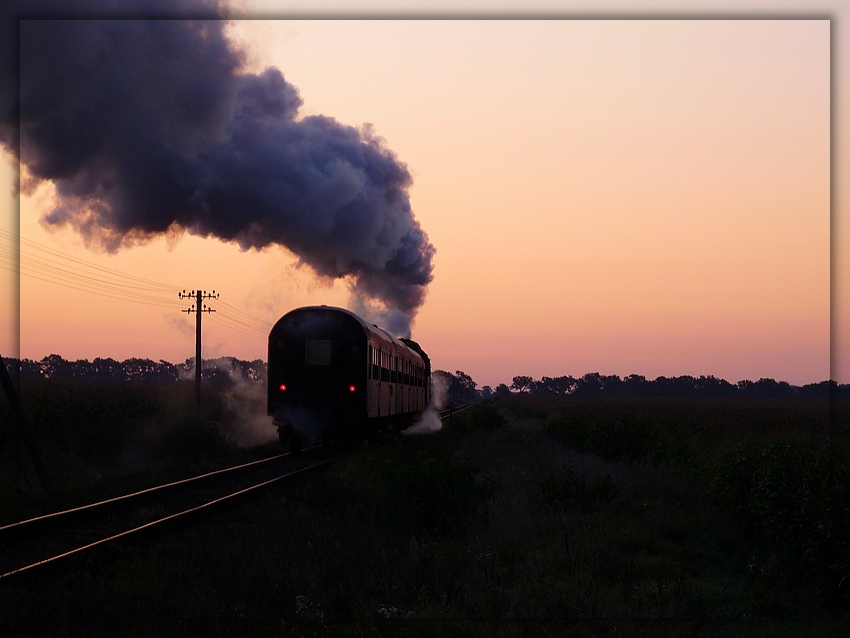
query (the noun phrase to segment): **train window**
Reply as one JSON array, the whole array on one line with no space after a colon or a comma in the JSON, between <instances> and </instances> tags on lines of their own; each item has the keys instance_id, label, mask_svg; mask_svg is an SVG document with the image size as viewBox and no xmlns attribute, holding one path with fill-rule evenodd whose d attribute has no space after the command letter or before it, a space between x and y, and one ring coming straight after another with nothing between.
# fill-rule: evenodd
<instances>
[{"instance_id":1,"label":"train window","mask_svg":"<svg viewBox=\"0 0 850 638\"><path fill-rule=\"evenodd\" d=\"M381 356L381 380L387 383L390 379L389 362L389 354L382 351Z\"/></svg>"},{"instance_id":2,"label":"train window","mask_svg":"<svg viewBox=\"0 0 850 638\"><path fill-rule=\"evenodd\" d=\"M305 365L331 365L331 340L311 339L305 339Z\"/></svg>"}]
</instances>

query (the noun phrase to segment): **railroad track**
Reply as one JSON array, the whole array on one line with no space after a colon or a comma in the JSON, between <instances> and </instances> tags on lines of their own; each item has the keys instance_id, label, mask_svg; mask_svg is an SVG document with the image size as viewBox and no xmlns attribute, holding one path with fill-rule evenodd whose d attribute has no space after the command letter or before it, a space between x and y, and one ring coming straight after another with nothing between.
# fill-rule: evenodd
<instances>
[{"instance_id":1,"label":"railroad track","mask_svg":"<svg viewBox=\"0 0 850 638\"><path fill-rule=\"evenodd\" d=\"M329 464L342 455L315 458L310 455L293 457L287 453L276 456L182 480L99 502L14 523L0 527L0 580L54 562L115 540L124 539L166 524L182 521L220 505L227 503L275 483Z\"/></svg>"},{"instance_id":2,"label":"railroad track","mask_svg":"<svg viewBox=\"0 0 850 638\"><path fill-rule=\"evenodd\" d=\"M448 408L438 411L437 413L440 420L444 420L443 419L463 411L469 408L474 404L470 403L467 403L465 404L460 404L452 408Z\"/></svg>"},{"instance_id":3,"label":"railroad track","mask_svg":"<svg viewBox=\"0 0 850 638\"><path fill-rule=\"evenodd\" d=\"M181 521L264 488L272 484L326 465L339 458L342 454L324 458L312 456L319 447L304 450L305 456L293 456L287 453L173 482L102 501L17 522L0 527L0 580L46 565L113 541L127 538L166 524ZM470 403L437 412L441 420L469 408Z\"/></svg>"}]
</instances>

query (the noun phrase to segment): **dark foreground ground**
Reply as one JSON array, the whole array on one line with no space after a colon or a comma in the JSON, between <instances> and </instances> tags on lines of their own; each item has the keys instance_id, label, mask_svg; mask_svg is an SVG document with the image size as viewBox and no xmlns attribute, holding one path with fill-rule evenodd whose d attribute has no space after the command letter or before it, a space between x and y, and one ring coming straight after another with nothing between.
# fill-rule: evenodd
<instances>
[{"instance_id":1,"label":"dark foreground ground","mask_svg":"<svg viewBox=\"0 0 850 638\"><path fill-rule=\"evenodd\" d=\"M828 404L809 401L748 401L512 398L499 403L478 405L435 434L400 437L359 450L330 468L198 522L99 550L36 574L0 582L0 630L4 635L409 636L847 636L850 557L848 542L847 418L841 416L830 426ZM165 462L148 464L152 471L120 472L116 459L134 457L123 446L138 439L114 435L124 443L100 449L97 460L70 447L49 449L46 456L66 459L65 485L48 497L8 479L2 495L7 510L32 511L180 473L163 447L145 449ZM168 450L183 449L190 467L226 462L263 452L235 448L207 425L181 424ZM226 409L212 419L226 420Z\"/></svg>"}]
</instances>

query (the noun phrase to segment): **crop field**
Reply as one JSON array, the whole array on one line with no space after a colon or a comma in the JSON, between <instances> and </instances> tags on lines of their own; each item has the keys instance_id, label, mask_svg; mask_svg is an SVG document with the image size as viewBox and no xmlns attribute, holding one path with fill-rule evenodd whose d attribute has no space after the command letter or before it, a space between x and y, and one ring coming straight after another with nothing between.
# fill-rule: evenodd
<instances>
[{"instance_id":1,"label":"crop field","mask_svg":"<svg viewBox=\"0 0 850 638\"><path fill-rule=\"evenodd\" d=\"M850 483L847 410L820 400L791 400L537 397L516 395L458 413L438 433L397 437L360 448L320 473L304 477L208 518L98 550L43 571L0 582L0 618L6 635L421 636L842 636L850 618ZM211 389L201 423L192 418L192 390L146 386L53 385L33 386L24 397L58 487L50 494L41 493L20 443L4 417L0 451L4 465L0 495L7 520L270 453L275 443L237 445L237 403Z\"/></svg>"}]
</instances>

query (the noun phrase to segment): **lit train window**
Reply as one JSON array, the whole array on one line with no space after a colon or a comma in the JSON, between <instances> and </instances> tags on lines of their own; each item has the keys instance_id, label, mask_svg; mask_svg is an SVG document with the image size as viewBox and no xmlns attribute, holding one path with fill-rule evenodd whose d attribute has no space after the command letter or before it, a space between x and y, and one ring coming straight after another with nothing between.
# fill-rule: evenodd
<instances>
[{"instance_id":1,"label":"lit train window","mask_svg":"<svg viewBox=\"0 0 850 638\"><path fill-rule=\"evenodd\" d=\"M305 365L331 365L331 340L309 339L305 339Z\"/></svg>"}]
</instances>

